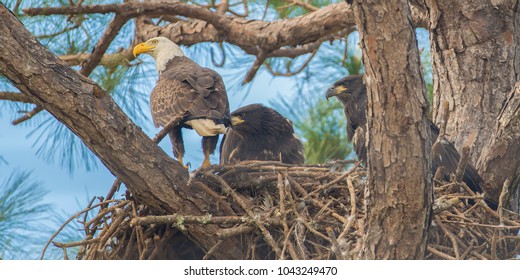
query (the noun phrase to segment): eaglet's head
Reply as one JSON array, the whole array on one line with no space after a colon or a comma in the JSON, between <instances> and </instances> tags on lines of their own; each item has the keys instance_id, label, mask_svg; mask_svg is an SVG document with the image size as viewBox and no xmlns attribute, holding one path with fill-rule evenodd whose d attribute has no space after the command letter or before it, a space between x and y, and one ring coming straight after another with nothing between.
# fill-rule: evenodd
<instances>
[{"instance_id":1,"label":"eaglet's head","mask_svg":"<svg viewBox=\"0 0 520 280\"><path fill-rule=\"evenodd\" d=\"M283 134L288 134L292 135L294 132L291 122L276 111L268 107L266 107L260 104L251 104L238 109L231 113L231 121L233 129L240 134L252 136L252 135Z\"/></svg>"},{"instance_id":2,"label":"eaglet's head","mask_svg":"<svg viewBox=\"0 0 520 280\"><path fill-rule=\"evenodd\" d=\"M327 100L332 97L336 96L338 99L344 103L348 102L349 99L353 98L357 98L365 89L363 82L363 75L349 75L337 81L327 90L326 95Z\"/></svg>"},{"instance_id":3,"label":"eaglet's head","mask_svg":"<svg viewBox=\"0 0 520 280\"><path fill-rule=\"evenodd\" d=\"M184 54L178 45L173 42L165 37L155 37L150 39L143 43L138 44L133 48L133 53L136 58L140 54L149 54L155 59L158 72L162 72L165 68L168 61L173 58L176 57L184 56Z\"/></svg>"}]
</instances>

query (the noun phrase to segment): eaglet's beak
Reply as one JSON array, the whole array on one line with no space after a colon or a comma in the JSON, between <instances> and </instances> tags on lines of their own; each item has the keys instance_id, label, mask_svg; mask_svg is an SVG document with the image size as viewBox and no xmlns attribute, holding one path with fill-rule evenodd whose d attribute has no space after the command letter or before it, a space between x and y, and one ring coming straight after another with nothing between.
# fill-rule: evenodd
<instances>
[{"instance_id":1,"label":"eaglet's beak","mask_svg":"<svg viewBox=\"0 0 520 280\"><path fill-rule=\"evenodd\" d=\"M347 89L345 87L341 85L340 86L334 87L329 88L327 91L325 96L328 101L331 97L333 97L338 95Z\"/></svg>"},{"instance_id":2,"label":"eaglet's beak","mask_svg":"<svg viewBox=\"0 0 520 280\"><path fill-rule=\"evenodd\" d=\"M231 119L231 125L233 126L246 122L243 119L238 116L232 116Z\"/></svg>"},{"instance_id":3,"label":"eaglet's beak","mask_svg":"<svg viewBox=\"0 0 520 280\"><path fill-rule=\"evenodd\" d=\"M133 52L134 57L137 57L137 55L148 52L154 48L156 47L148 45L145 41L145 43L138 44L138 45L134 47Z\"/></svg>"}]
</instances>

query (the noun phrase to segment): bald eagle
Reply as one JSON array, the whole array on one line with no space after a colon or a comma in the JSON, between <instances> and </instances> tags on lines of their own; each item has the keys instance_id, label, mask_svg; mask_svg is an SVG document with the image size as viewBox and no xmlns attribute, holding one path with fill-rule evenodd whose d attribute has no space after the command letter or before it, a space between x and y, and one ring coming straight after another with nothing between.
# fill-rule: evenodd
<instances>
[{"instance_id":1,"label":"bald eagle","mask_svg":"<svg viewBox=\"0 0 520 280\"><path fill-rule=\"evenodd\" d=\"M195 130L202 138L202 147L204 155L202 166L210 165L209 155L214 153L220 134L224 134L227 127L230 123L229 105L225 86L221 77L218 73L210 69L201 67L189 58L185 57L180 47L165 37L156 37L137 45L133 50L134 56L144 53L152 56L155 60L159 78L151 94L150 103L153 120L156 127L165 126L174 116L184 116L181 121L169 134L173 149L174 156L183 164L183 157L185 153L181 129L182 127Z\"/></svg>"},{"instance_id":2,"label":"bald eagle","mask_svg":"<svg viewBox=\"0 0 520 280\"><path fill-rule=\"evenodd\" d=\"M366 165L367 159L367 154L365 138L367 119L366 120L367 108L367 100L366 87L363 81L363 75L350 75L339 80L332 85L326 92L326 98L336 97L341 101L344 106L344 111L347 121L347 138L353 142L354 149L360 160ZM455 173L460 159L460 155L452 143L445 138L436 143L439 133L439 128L429 119L429 124L432 148L431 146L432 173L434 174L439 167L443 166L447 174L446 175ZM463 175L463 180L469 188L475 192L479 193L483 193L482 186L484 181L472 165L468 165ZM486 198L485 201L491 208L496 209L498 205L495 201Z\"/></svg>"},{"instance_id":3,"label":"bald eagle","mask_svg":"<svg viewBox=\"0 0 520 280\"><path fill-rule=\"evenodd\" d=\"M304 163L303 146L301 142L294 133L292 122L273 109L264 106L260 104L253 104L238 109L231 113L231 120L232 126L225 135L221 145L220 160L220 164L235 164L239 162L247 160L278 161L291 164L300 164Z\"/></svg>"}]
</instances>

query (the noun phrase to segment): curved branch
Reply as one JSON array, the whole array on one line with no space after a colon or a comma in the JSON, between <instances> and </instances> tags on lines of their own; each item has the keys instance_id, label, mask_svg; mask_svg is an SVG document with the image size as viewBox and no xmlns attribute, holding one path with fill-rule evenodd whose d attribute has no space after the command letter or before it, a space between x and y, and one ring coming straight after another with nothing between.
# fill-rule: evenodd
<instances>
[{"instance_id":1,"label":"curved branch","mask_svg":"<svg viewBox=\"0 0 520 280\"><path fill-rule=\"evenodd\" d=\"M130 18L128 17L116 15L114 19L110 23L102 37L97 44L93 50L91 55L85 60L82 68L79 73L88 77L94 69L100 62L103 56L108 48L110 44L119 32L123 26Z\"/></svg>"},{"instance_id":2,"label":"curved branch","mask_svg":"<svg viewBox=\"0 0 520 280\"><path fill-rule=\"evenodd\" d=\"M219 14L202 7L179 2L175 3L141 3L132 2L121 4L99 5L86 6L34 8L24 9L27 15L52 15L59 14L73 15L97 13L105 14L112 13L131 18L139 16L152 16L156 17L166 14L183 16L204 21L211 24L199 32L198 36L211 34L212 40L205 41L225 41L238 46L250 53L255 46L268 51L276 50L283 46L297 46L315 41L327 35L333 34L346 28L352 28L355 24L353 15L349 5L345 3L332 4L317 11L299 17L283 20L270 22L258 20L250 20ZM165 36L177 42L179 41L167 35L173 25L167 25L147 34L146 37L159 36Z\"/></svg>"}]
</instances>

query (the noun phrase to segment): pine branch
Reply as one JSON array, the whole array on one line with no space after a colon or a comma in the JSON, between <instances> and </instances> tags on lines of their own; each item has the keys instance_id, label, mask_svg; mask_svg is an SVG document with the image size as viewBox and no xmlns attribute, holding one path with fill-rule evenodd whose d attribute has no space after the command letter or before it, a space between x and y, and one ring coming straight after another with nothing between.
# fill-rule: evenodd
<instances>
[{"instance_id":1,"label":"pine branch","mask_svg":"<svg viewBox=\"0 0 520 280\"><path fill-rule=\"evenodd\" d=\"M89 76L90 74L99 63L111 43L117 35L123 26L130 18L125 16L116 15L114 19L110 23L105 32L103 36L98 42L92 53L87 60L85 60L84 64L79 73L85 76Z\"/></svg>"},{"instance_id":2,"label":"pine branch","mask_svg":"<svg viewBox=\"0 0 520 280\"><path fill-rule=\"evenodd\" d=\"M250 20L246 21L242 18L220 14L199 6L182 3L144 3L128 2L130 3L102 5L35 8L24 9L25 13L32 16L41 15L74 15L98 13L102 14L115 13L123 17L134 18L138 16L147 16L158 17L165 14L183 16L204 21L212 25L193 35L200 37L199 42L206 41L225 41L237 45L249 53L257 54L256 46L266 50L276 50L283 46L297 46L313 42L325 36L333 34L346 28L353 28L355 24L350 6L345 3L332 4L317 11L300 17L273 22L269 22L258 20ZM153 33L145 34L149 37L160 35L164 36L172 26L155 28ZM307 32L295 32L303 29Z\"/></svg>"},{"instance_id":3,"label":"pine branch","mask_svg":"<svg viewBox=\"0 0 520 280\"><path fill-rule=\"evenodd\" d=\"M0 100L4 100L17 102L26 103L34 103L34 101L29 97L28 96L21 93L11 92L0 92Z\"/></svg>"}]
</instances>

